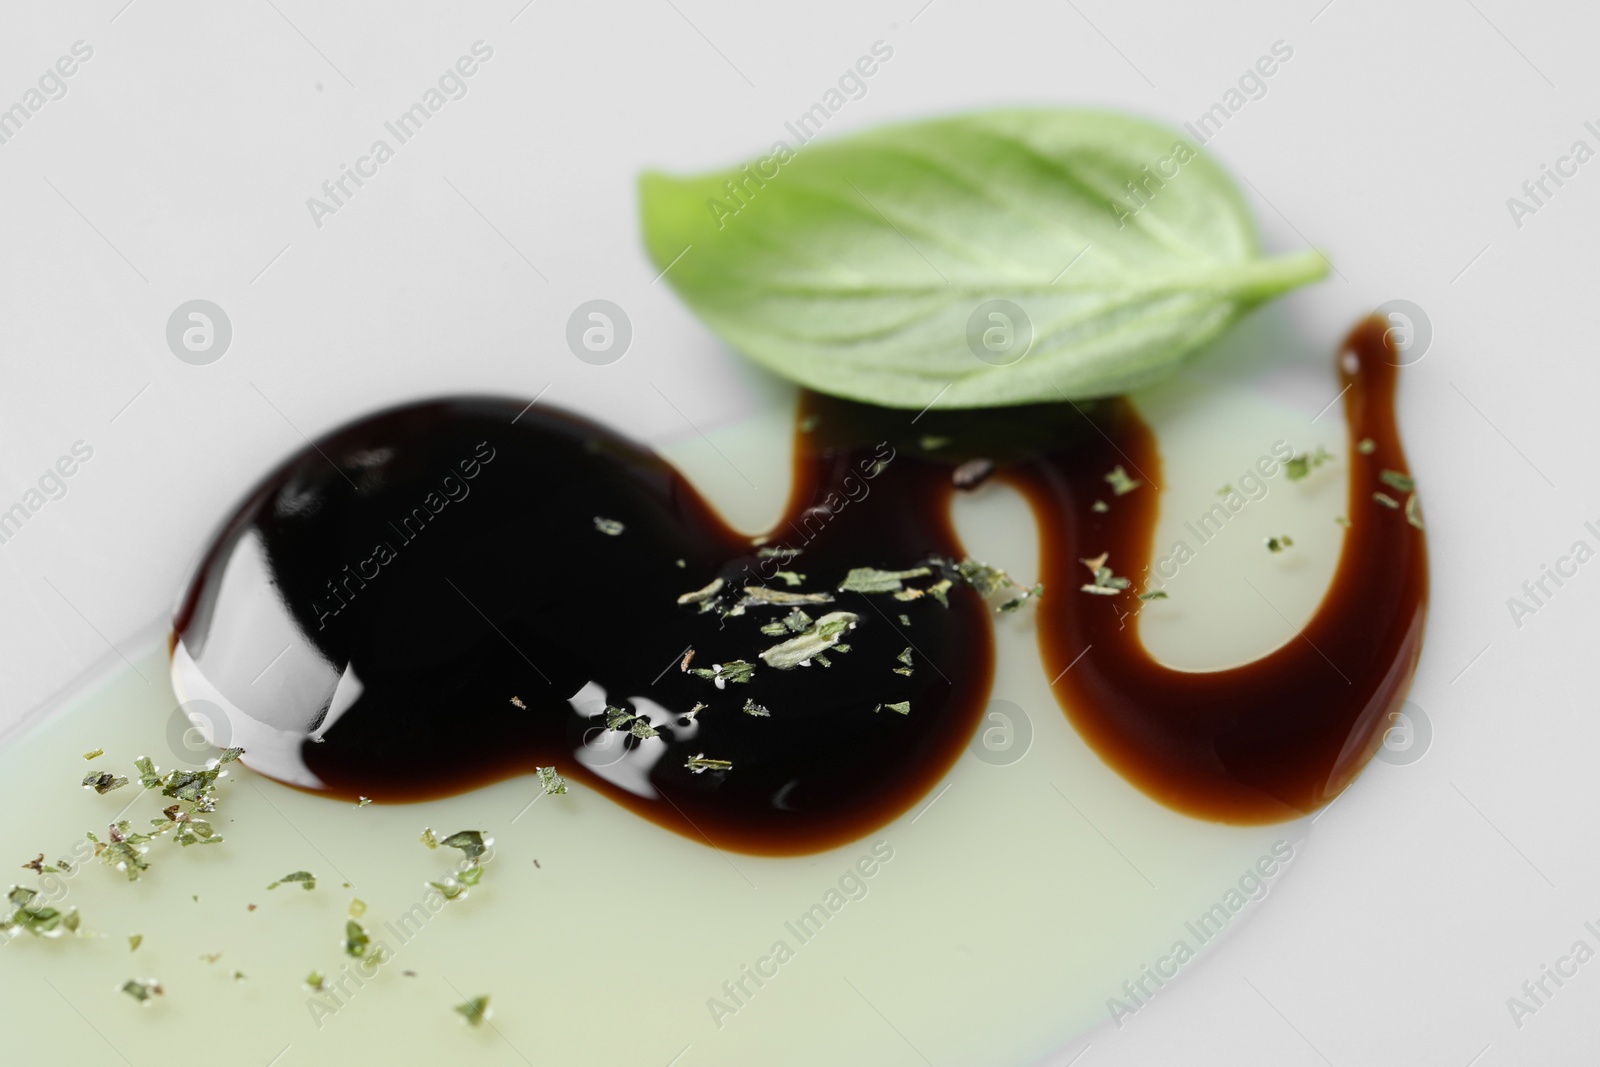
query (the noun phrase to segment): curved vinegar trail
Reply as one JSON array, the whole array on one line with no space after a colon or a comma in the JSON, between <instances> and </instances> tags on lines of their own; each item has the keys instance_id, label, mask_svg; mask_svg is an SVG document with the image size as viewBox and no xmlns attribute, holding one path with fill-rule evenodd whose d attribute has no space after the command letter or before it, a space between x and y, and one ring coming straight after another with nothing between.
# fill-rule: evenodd
<instances>
[{"instance_id":1,"label":"curved vinegar trail","mask_svg":"<svg viewBox=\"0 0 1600 1067\"><path fill-rule=\"evenodd\" d=\"M1124 401L1094 416L1105 438L1020 463L1005 474L1032 502L1046 546L1042 575L1052 594L1039 603L1040 651L1058 699L1078 732L1117 771L1155 799L1186 814L1231 823L1264 823L1294 818L1326 804L1351 781L1374 752L1410 684L1421 648L1428 584L1426 537L1405 511L1408 494L1380 481L1381 471L1408 471L1395 418L1396 357L1381 319L1371 318L1355 327L1337 356L1349 432L1349 525L1333 581L1311 621L1284 645L1256 661L1218 672L1172 670L1156 662L1138 639L1136 588L1113 598L1078 593L1087 573L1078 560L1109 550L1118 573L1141 575L1150 563L1157 507L1156 493L1130 493L1101 515L1090 508L1105 492L1102 473L1123 462L1157 475L1160 463L1153 436ZM1382 492L1401 506L1391 509L1373 498ZM1355 446L1367 438L1376 446L1364 453Z\"/></svg>"}]
</instances>

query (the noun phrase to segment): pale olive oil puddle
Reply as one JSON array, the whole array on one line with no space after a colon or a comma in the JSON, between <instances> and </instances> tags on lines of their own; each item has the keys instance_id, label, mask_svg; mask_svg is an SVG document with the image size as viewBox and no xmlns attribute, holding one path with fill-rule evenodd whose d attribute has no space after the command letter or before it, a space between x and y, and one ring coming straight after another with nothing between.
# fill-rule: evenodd
<instances>
[{"instance_id":1,"label":"pale olive oil puddle","mask_svg":"<svg viewBox=\"0 0 1600 1067\"><path fill-rule=\"evenodd\" d=\"M220 789L221 846L183 849L164 839L150 845L151 870L136 884L94 861L62 883L89 936L44 942L21 933L0 951L0 994L34 1021L7 1038L17 1060L108 1058L107 1041L136 1064L199 1048L238 1062L341 1062L422 1062L463 1055L485 1064L625 1062L694 1064L896 1062L909 1054L896 1028L937 1062L1028 1063L1109 1018L1108 997L1134 1009L1172 977L1194 968L1204 934L1238 925L1286 874L1306 823L1238 827L1194 820L1152 801L1108 767L1073 733L1042 671L1031 609L995 620L994 711L980 729L993 746L986 761L968 750L920 804L860 840L810 856L764 857L718 851L662 829L585 787L547 798L528 777L421 804L357 807L284 787L236 765ZM1348 463L1336 411L1309 427L1304 416L1235 393L1186 398L1166 389L1139 405L1156 429L1165 466L1155 558L1241 473L1281 439L1299 453L1324 443L1339 459L1298 483L1282 476L1182 567L1137 625L1159 661L1188 670L1232 666L1284 644L1311 617L1332 573ZM89 685L0 756L0 794L12 816L0 837L14 862L67 855L86 829L99 831L124 808L138 827L170 802L131 785L101 797L76 785L90 767L127 774L139 754L173 768L165 645L154 641L144 656ZM697 438L661 450L734 526L759 531L782 509L790 475L792 407L777 406L713 438L722 455ZM1040 557L1035 524L1021 496L994 484L956 498L955 521L966 551L1032 580ZM481 886L434 913L425 883L447 872L455 855L419 844L421 829L484 829L497 841ZM369 906L361 921L391 957L371 975L341 953L346 909L357 896ZM450 1008L476 993L492 994L492 1027L467 1028ZM144 1009L117 988L130 977L158 977L167 993ZM301 982L314 969L344 988L337 998L311 996ZM317 873L316 890L264 886L297 868ZM1288 533L1297 542L1291 553L1269 554L1261 538ZM1246 575L1282 617L1243 587Z\"/></svg>"}]
</instances>

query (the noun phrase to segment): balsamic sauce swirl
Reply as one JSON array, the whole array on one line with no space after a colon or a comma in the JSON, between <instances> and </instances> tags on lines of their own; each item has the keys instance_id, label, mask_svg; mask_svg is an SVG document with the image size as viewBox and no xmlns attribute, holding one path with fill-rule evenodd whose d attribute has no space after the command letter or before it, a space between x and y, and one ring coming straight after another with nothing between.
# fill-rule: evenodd
<instances>
[{"instance_id":1,"label":"balsamic sauce swirl","mask_svg":"<svg viewBox=\"0 0 1600 1067\"><path fill-rule=\"evenodd\" d=\"M1303 634L1262 659L1232 670L1196 674L1159 666L1137 640L1135 588L1115 597L1084 596L1082 558L1113 547L1119 572L1137 576L1149 562L1158 495L1137 491L1096 513L1106 471L1121 462L1160 476L1153 436L1127 401L910 414L812 394L802 395L791 500L776 527L756 541L728 527L682 476L652 452L593 422L510 399L457 398L414 404L358 420L289 458L246 497L205 550L174 618L174 682L180 696L220 706L212 739L246 747L245 764L288 783L343 798L398 802L451 794L549 765L667 828L717 847L767 855L816 852L868 834L923 799L968 745L988 696L994 657L988 607L972 589L956 584L947 599L836 592L832 603L802 606L813 619L838 610L858 617L842 651L785 671L765 665L758 654L785 639L759 631L791 610L758 604L730 617L677 601L720 577L726 590L834 591L852 568L903 569L964 556L949 517L953 465L980 456L1029 498L1040 524L1046 594L1037 602L1042 659L1073 726L1110 765L1154 799L1188 814L1236 823L1290 819L1328 802L1361 769L1406 690L1420 649L1428 573L1422 531L1371 499L1380 469L1406 470L1392 407L1396 375L1381 321L1357 327L1340 355L1351 441L1373 439L1370 455L1351 450L1350 526L1332 586ZM757 667L749 683L719 686L680 667L692 647L691 670L744 659ZM607 705L630 713L647 737L605 728ZM732 762L732 769L697 772L685 764L695 755ZM894 673L910 648L911 675Z\"/></svg>"}]
</instances>

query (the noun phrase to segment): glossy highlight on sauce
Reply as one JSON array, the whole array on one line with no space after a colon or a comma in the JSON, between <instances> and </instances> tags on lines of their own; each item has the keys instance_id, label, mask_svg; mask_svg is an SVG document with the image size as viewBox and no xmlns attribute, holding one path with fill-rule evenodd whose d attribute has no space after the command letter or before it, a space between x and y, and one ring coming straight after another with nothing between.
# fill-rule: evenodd
<instances>
[{"instance_id":1,"label":"glossy highlight on sauce","mask_svg":"<svg viewBox=\"0 0 1600 1067\"><path fill-rule=\"evenodd\" d=\"M1036 605L1043 662L1074 727L1107 762L1154 799L1187 814L1237 823L1291 819L1331 800L1369 758L1407 687L1419 651L1427 582L1423 532L1370 500L1379 469L1406 470L1393 415L1395 372L1380 321L1353 332L1340 359L1352 440L1373 439L1371 455L1351 451L1351 522L1333 585L1303 636L1243 668L1209 673L1171 671L1152 661L1136 637L1137 587L1113 598L1081 594L1082 558L1111 549L1117 573L1137 576L1148 562L1159 497L1147 488L1096 512L1106 472L1118 463L1160 478L1153 437L1126 400L912 414L806 393L800 405L793 489L782 520L755 541L729 528L676 471L650 451L591 421L510 400L464 397L416 404L367 417L322 438L271 473L224 523L200 559L174 620L174 687L216 743L244 746L246 765L301 788L392 803L455 793L548 765L685 837L744 852L783 855L823 850L870 833L923 799L970 742L989 692L993 661L990 607L958 583L944 607L934 598L836 592L851 568L905 569L964 556L949 517L955 468L977 458L1027 495L1042 527L1044 596ZM720 577L727 587L832 594L832 603L802 606L813 619L835 610L856 614L848 649L786 671L766 666L758 654L785 639L759 631L791 609L758 604L726 617L677 600ZM744 660L757 665L749 683L719 686L681 668L691 648L691 669ZM656 734L606 729L606 707L623 708ZM685 764L698 755L733 766L698 773ZM894 673L910 648L911 675Z\"/></svg>"}]
</instances>

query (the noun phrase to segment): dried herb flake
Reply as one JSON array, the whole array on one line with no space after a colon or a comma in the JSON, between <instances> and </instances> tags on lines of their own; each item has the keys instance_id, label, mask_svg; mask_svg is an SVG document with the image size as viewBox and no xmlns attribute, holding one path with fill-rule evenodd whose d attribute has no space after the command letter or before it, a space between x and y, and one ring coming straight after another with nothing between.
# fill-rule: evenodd
<instances>
[{"instance_id":1,"label":"dried herb flake","mask_svg":"<svg viewBox=\"0 0 1600 1067\"><path fill-rule=\"evenodd\" d=\"M488 995L478 995L455 1007L454 1011L463 1016L467 1024L475 1027L480 1025L487 1017L489 1013L488 1005L490 999Z\"/></svg>"},{"instance_id":2,"label":"dried herb flake","mask_svg":"<svg viewBox=\"0 0 1600 1067\"><path fill-rule=\"evenodd\" d=\"M863 568L852 568L837 588L839 592L854 592L866 594L896 592L902 588L902 584L905 579L931 575L931 570L926 567L918 567L900 571L889 571L868 567Z\"/></svg>"},{"instance_id":3,"label":"dried herb flake","mask_svg":"<svg viewBox=\"0 0 1600 1067\"><path fill-rule=\"evenodd\" d=\"M98 795L104 795L109 792L127 785L130 780L126 777L113 775L108 772L92 772L85 776L82 782L83 787L93 789Z\"/></svg>"},{"instance_id":4,"label":"dried herb flake","mask_svg":"<svg viewBox=\"0 0 1600 1067\"><path fill-rule=\"evenodd\" d=\"M266 888L270 891L284 884L299 883L303 891L312 891L316 885L316 878L311 872L300 870L288 874L269 884Z\"/></svg>"},{"instance_id":5,"label":"dried herb flake","mask_svg":"<svg viewBox=\"0 0 1600 1067\"><path fill-rule=\"evenodd\" d=\"M684 767L696 774L700 774L706 771L724 771L731 770L732 765L731 761L708 758L702 753L687 759Z\"/></svg>"},{"instance_id":6,"label":"dried herb flake","mask_svg":"<svg viewBox=\"0 0 1600 1067\"><path fill-rule=\"evenodd\" d=\"M158 980L152 979L129 979L120 987L120 991L130 996L142 1005L147 1007L154 996L164 995L164 989Z\"/></svg>"},{"instance_id":7,"label":"dried herb flake","mask_svg":"<svg viewBox=\"0 0 1600 1067\"><path fill-rule=\"evenodd\" d=\"M1140 480L1131 478L1122 466L1118 465L1104 476L1104 480L1111 486L1115 495L1120 497L1137 489L1144 483Z\"/></svg>"}]
</instances>

